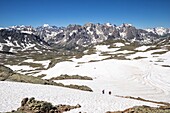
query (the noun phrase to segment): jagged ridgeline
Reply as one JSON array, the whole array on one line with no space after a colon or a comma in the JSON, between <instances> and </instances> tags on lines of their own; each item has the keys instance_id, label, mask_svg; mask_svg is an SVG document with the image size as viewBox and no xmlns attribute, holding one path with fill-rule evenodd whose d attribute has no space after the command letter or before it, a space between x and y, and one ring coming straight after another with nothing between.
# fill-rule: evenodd
<instances>
[{"instance_id":1,"label":"jagged ridgeline","mask_svg":"<svg viewBox=\"0 0 170 113\"><path fill-rule=\"evenodd\" d=\"M160 39L165 38L170 36L170 30L165 28L160 27L162 28L147 29L145 30L136 28L130 24L123 24L120 26L113 25L109 23L103 24L98 24L88 23L84 25L69 25L66 27L61 27L51 26L47 24L45 24L42 26L35 28L34 28L30 26L14 26L7 28L2 28L0 31L0 51L3 52L9 52L8 54L15 52L29 50L36 50L55 49L76 50L82 51L82 47L83 48L95 45L96 44L106 41L111 41L117 39L121 39L131 41L136 41L141 43L142 44L152 43L159 40Z\"/></svg>"}]
</instances>

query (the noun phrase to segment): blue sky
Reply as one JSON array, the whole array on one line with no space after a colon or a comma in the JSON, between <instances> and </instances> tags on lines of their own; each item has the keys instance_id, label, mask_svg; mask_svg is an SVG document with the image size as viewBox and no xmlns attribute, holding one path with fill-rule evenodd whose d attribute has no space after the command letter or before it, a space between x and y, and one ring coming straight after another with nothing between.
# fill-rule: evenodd
<instances>
[{"instance_id":1,"label":"blue sky","mask_svg":"<svg viewBox=\"0 0 170 113\"><path fill-rule=\"evenodd\" d=\"M47 23L51 25L62 26L66 26L69 24L78 24L82 25L88 22L99 23L105 23L109 22L113 24L119 25L123 23L130 23L139 28L149 28L161 26L170 28L170 0L0 0L1 7L0 8L0 27L5 27L15 25L31 25L35 27L42 25Z\"/></svg>"}]
</instances>

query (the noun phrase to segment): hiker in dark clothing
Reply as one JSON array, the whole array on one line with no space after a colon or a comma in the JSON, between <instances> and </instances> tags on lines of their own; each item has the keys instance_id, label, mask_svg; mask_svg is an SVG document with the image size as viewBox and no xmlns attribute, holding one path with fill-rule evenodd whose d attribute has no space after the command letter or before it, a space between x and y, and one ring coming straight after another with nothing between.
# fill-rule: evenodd
<instances>
[{"instance_id":1,"label":"hiker in dark clothing","mask_svg":"<svg viewBox=\"0 0 170 113\"><path fill-rule=\"evenodd\" d=\"M109 95L111 95L111 91L109 91Z\"/></svg>"},{"instance_id":2,"label":"hiker in dark clothing","mask_svg":"<svg viewBox=\"0 0 170 113\"><path fill-rule=\"evenodd\" d=\"M104 90L102 90L102 94L104 94Z\"/></svg>"}]
</instances>

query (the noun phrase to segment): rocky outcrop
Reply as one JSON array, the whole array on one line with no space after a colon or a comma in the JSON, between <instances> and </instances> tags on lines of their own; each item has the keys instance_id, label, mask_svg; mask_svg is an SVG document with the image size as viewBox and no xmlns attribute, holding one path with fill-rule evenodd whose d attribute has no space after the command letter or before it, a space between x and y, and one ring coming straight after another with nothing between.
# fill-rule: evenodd
<instances>
[{"instance_id":1,"label":"rocky outcrop","mask_svg":"<svg viewBox=\"0 0 170 113\"><path fill-rule=\"evenodd\" d=\"M160 106L158 107L153 107L142 105L144 106L135 106L131 108L129 108L123 111L115 111L113 112L109 111L105 113L170 113L170 103L164 102L159 102L145 99L138 97L137 98L129 96L121 96L115 95L118 97L132 99L141 101L154 103Z\"/></svg>"},{"instance_id":2,"label":"rocky outcrop","mask_svg":"<svg viewBox=\"0 0 170 113\"><path fill-rule=\"evenodd\" d=\"M65 105L59 104L61 105L55 105L55 106L50 103L45 101L41 101L35 100L35 98L33 97L31 98L24 98L21 102L21 106L16 110L11 111L14 113L62 113L66 111L69 111L73 109L79 108L82 107L78 104L75 106ZM7 112L10 113L12 112Z\"/></svg>"},{"instance_id":3,"label":"rocky outcrop","mask_svg":"<svg viewBox=\"0 0 170 113\"><path fill-rule=\"evenodd\" d=\"M7 77L9 77L13 74L13 70L12 70L9 68L5 66L1 65L0 66L0 81L4 81L5 80L9 78Z\"/></svg>"},{"instance_id":4,"label":"rocky outcrop","mask_svg":"<svg viewBox=\"0 0 170 113\"><path fill-rule=\"evenodd\" d=\"M129 108L123 111L117 111L111 112L109 111L105 113L170 113L170 106L165 106L167 107L163 106L165 107L161 106L163 107L158 107L157 109L157 107L143 106L134 106L136 107Z\"/></svg>"},{"instance_id":5,"label":"rocky outcrop","mask_svg":"<svg viewBox=\"0 0 170 113\"><path fill-rule=\"evenodd\" d=\"M71 75L63 74L65 75L61 75L56 77L53 77L49 80L59 80L72 79L86 80L94 80L90 77L86 76L75 75Z\"/></svg>"}]
</instances>

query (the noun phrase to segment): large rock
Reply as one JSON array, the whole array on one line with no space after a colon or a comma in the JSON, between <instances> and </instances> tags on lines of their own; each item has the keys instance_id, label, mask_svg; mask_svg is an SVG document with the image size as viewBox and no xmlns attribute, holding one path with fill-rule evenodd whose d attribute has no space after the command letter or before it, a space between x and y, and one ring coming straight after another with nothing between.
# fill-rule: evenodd
<instances>
[{"instance_id":1,"label":"large rock","mask_svg":"<svg viewBox=\"0 0 170 113\"><path fill-rule=\"evenodd\" d=\"M24 98L21 102L21 107L19 107L16 111L14 110L11 112L16 113L62 113L66 111L69 111L73 109L79 108L82 107L78 104L75 106L66 105L62 105L62 104L54 106L50 103L48 102L35 100L35 98L33 97L31 98ZM9 111L8 113L10 113Z\"/></svg>"}]
</instances>

